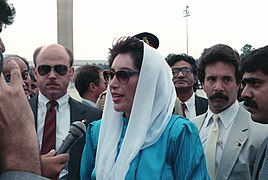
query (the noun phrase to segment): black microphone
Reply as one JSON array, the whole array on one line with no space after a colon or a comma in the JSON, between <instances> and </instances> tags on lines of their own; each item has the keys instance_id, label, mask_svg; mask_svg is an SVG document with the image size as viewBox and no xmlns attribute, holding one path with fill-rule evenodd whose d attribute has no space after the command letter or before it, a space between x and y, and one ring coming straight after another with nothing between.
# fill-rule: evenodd
<instances>
[{"instance_id":1,"label":"black microphone","mask_svg":"<svg viewBox=\"0 0 268 180\"><path fill-rule=\"evenodd\" d=\"M70 127L69 132L66 138L63 140L61 145L56 155L66 153L76 141L79 138L83 136L86 132L86 127L83 123L79 121L74 121Z\"/></svg>"}]
</instances>

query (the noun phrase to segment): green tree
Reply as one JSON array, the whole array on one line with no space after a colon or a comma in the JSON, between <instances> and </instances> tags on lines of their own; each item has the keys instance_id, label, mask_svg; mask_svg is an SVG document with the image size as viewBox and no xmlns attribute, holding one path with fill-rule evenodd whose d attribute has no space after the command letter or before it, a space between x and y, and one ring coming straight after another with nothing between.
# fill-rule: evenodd
<instances>
[{"instance_id":1,"label":"green tree","mask_svg":"<svg viewBox=\"0 0 268 180\"><path fill-rule=\"evenodd\" d=\"M242 52L240 55L241 58L245 57L247 54L253 50L255 49L251 46L252 45L246 44L240 49Z\"/></svg>"}]
</instances>

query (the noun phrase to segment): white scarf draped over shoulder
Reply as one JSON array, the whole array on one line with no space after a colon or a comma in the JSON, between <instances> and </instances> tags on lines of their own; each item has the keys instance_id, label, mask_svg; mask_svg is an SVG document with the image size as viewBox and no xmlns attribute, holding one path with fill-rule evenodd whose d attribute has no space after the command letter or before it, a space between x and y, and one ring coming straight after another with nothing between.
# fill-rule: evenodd
<instances>
[{"instance_id":1,"label":"white scarf draped over shoulder","mask_svg":"<svg viewBox=\"0 0 268 180\"><path fill-rule=\"evenodd\" d=\"M125 179L127 173L131 162L133 160L140 150L152 145L158 141L170 120L175 103L176 97L175 88L172 79L172 73L170 68L163 57L157 52L157 50L144 43L144 52L143 59L133 103L128 125L119 154L116 159L117 151L117 146L121 136L123 124L122 117L124 112L116 112L113 107L114 107L109 87L108 87L107 92L102 120L98 142L95 166L97 180L102 180L106 179L115 180Z\"/></svg>"}]
</instances>

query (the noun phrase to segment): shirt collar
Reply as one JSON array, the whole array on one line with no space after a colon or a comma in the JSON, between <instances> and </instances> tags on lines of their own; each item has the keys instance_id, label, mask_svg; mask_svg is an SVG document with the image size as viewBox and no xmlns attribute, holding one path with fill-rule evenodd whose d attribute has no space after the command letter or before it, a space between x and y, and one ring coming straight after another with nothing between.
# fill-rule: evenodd
<instances>
[{"instance_id":1,"label":"shirt collar","mask_svg":"<svg viewBox=\"0 0 268 180\"><path fill-rule=\"evenodd\" d=\"M82 102L83 102L90 105L94 107L96 107L96 103L93 102L87 99L84 99L83 97Z\"/></svg>"},{"instance_id":2,"label":"shirt collar","mask_svg":"<svg viewBox=\"0 0 268 180\"><path fill-rule=\"evenodd\" d=\"M60 98L56 100L58 104L57 109L60 113L68 104L69 98L69 96L66 92L66 94ZM46 108L46 104L49 102L49 98L48 100L41 92L38 95L38 101L40 108Z\"/></svg>"},{"instance_id":3,"label":"shirt collar","mask_svg":"<svg viewBox=\"0 0 268 180\"><path fill-rule=\"evenodd\" d=\"M239 105L238 101L235 101L235 103L225 110L218 114L222 123L224 127L225 128L226 128L231 125L233 121L237 115L239 109ZM209 107L208 110L206 118L204 123L205 127L209 126L210 122L209 119L210 121L211 117L216 113L213 113L210 109Z\"/></svg>"},{"instance_id":4,"label":"shirt collar","mask_svg":"<svg viewBox=\"0 0 268 180\"><path fill-rule=\"evenodd\" d=\"M194 107L195 103L195 94L193 93L191 97L186 101L183 103L186 104L187 110L189 111Z\"/></svg>"}]
</instances>

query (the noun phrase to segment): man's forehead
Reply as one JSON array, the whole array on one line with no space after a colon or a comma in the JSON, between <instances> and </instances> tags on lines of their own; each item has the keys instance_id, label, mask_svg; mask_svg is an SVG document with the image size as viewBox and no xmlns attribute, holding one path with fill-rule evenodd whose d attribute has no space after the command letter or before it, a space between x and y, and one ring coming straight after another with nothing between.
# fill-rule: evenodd
<instances>
[{"instance_id":1,"label":"man's forehead","mask_svg":"<svg viewBox=\"0 0 268 180\"><path fill-rule=\"evenodd\" d=\"M267 80L268 83L268 75L266 74L265 74L259 70L258 71L252 72L246 72L243 74L243 78L241 79L249 81L258 80Z\"/></svg>"}]
</instances>

